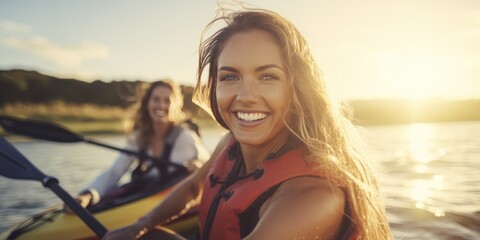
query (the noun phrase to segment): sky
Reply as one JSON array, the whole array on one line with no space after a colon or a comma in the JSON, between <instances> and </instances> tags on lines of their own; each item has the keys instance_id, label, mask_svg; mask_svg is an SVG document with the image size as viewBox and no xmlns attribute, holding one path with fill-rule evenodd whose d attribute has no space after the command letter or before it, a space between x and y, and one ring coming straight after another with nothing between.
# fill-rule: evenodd
<instances>
[{"instance_id":1,"label":"sky","mask_svg":"<svg viewBox=\"0 0 480 240\"><path fill-rule=\"evenodd\" d=\"M432 98L455 99L480 99L480 1L474 0L383 0L297 0L248 0L243 2L277 12L294 23L307 39L329 89L336 98L343 100L394 98L419 99ZM194 86L195 82L200 36L207 23L213 19L218 8L216 0L179 0L171 1L149 0L133 1L129 0L77 1L53 0L0 0L0 70L19 69L33 70L57 77L93 81L133 80L151 81L168 78L181 84ZM233 1L222 1L223 6L237 8Z\"/></svg>"}]
</instances>

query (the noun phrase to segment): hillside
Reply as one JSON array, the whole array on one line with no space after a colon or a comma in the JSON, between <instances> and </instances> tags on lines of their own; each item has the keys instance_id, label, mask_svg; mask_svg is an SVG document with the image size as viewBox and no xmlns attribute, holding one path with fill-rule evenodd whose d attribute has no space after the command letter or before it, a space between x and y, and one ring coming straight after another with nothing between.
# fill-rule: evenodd
<instances>
[{"instance_id":1,"label":"hillside","mask_svg":"<svg viewBox=\"0 0 480 240\"><path fill-rule=\"evenodd\" d=\"M101 106L125 108L134 103L136 90L141 81L120 81L104 82L99 80L89 83L73 79L62 79L32 71L18 70L2 70L0 74L0 110L5 105L22 103L27 104L37 103L49 105L58 102L76 105L87 104ZM400 99L381 99L377 100L348 101L348 104L352 106L354 113L354 118L357 123L365 125L374 124L395 124L419 122L464 121L475 121L480 120L480 100L470 100L448 101L440 99L432 99L413 101L408 101ZM191 101L193 86L180 86L184 95L185 110L195 115L202 111ZM207 117L203 113L201 117Z\"/></svg>"},{"instance_id":2,"label":"hillside","mask_svg":"<svg viewBox=\"0 0 480 240\"><path fill-rule=\"evenodd\" d=\"M31 104L51 104L56 102L60 102L79 105L84 104L90 104L104 106L126 108L135 102L136 91L139 85L143 83L142 81L119 81L105 82L97 80L90 83L74 79L63 79L42 74L35 71L15 70L0 70L0 107L10 104L18 103ZM191 86L180 86L185 97L185 110L192 112L198 112L198 107L190 101L193 89Z\"/></svg>"}]
</instances>

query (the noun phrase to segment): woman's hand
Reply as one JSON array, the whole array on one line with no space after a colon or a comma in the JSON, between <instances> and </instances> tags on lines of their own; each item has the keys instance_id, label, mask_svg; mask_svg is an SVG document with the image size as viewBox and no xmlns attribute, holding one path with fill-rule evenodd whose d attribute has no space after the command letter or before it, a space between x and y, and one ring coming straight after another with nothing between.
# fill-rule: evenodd
<instances>
[{"instance_id":1,"label":"woman's hand","mask_svg":"<svg viewBox=\"0 0 480 240\"><path fill-rule=\"evenodd\" d=\"M91 202L93 197L91 193L87 192L87 193L82 194L76 197L75 200L84 208L86 208ZM73 211L66 205L64 205L64 211L68 214L73 214Z\"/></svg>"},{"instance_id":2,"label":"woman's hand","mask_svg":"<svg viewBox=\"0 0 480 240\"><path fill-rule=\"evenodd\" d=\"M203 162L199 160L195 159L192 160L187 162L186 162L183 164L187 171L191 173L201 168L203 164Z\"/></svg>"}]
</instances>

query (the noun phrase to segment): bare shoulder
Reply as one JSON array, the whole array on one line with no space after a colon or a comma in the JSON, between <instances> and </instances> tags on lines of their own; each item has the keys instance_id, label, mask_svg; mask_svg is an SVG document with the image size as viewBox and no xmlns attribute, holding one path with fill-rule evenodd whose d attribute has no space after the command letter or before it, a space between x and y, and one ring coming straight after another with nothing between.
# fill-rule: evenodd
<instances>
[{"instance_id":1,"label":"bare shoulder","mask_svg":"<svg viewBox=\"0 0 480 240\"><path fill-rule=\"evenodd\" d=\"M324 179L316 177L299 177L284 182L263 206L260 211L259 222L247 239L334 239L344 214L345 198L345 194L343 190L336 186L334 186Z\"/></svg>"}]
</instances>

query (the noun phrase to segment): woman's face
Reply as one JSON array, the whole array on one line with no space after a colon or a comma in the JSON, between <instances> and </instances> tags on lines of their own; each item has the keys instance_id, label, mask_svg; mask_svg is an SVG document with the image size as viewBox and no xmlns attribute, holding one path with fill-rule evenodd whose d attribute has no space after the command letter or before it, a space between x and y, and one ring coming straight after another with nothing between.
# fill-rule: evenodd
<instances>
[{"instance_id":1,"label":"woman's face","mask_svg":"<svg viewBox=\"0 0 480 240\"><path fill-rule=\"evenodd\" d=\"M218 58L218 66L216 96L219 111L226 124L240 143L251 145L273 145L281 134L285 134L285 125L282 120L288 105L289 93L287 76L279 47L274 40L267 32L259 30L251 30L234 34L226 43Z\"/></svg>"},{"instance_id":2,"label":"woman's face","mask_svg":"<svg viewBox=\"0 0 480 240\"><path fill-rule=\"evenodd\" d=\"M148 103L148 112L151 119L153 123L166 123L170 121L169 114L169 107L170 109L172 91L167 87L163 86L159 86L154 88L150 96Z\"/></svg>"}]
</instances>

